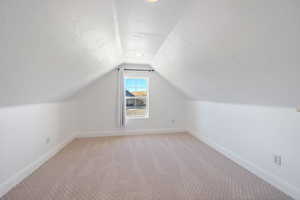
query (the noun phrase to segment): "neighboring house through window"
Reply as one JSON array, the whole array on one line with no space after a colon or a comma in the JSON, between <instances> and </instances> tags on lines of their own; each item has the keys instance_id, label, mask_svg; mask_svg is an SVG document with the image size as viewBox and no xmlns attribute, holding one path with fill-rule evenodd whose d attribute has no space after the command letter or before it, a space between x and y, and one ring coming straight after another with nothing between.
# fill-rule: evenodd
<instances>
[{"instance_id":1,"label":"neighboring house through window","mask_svg":"<svg viewBox=\"0 0 300 200\"><path fill-rule=\"evenodd\" d=\"M125 77L125 84L124 84L126 107L126 118L148 118L149 116L149 81L148 77L133 77L127 76L129 77Z\"/></svg>"}]
</instances>

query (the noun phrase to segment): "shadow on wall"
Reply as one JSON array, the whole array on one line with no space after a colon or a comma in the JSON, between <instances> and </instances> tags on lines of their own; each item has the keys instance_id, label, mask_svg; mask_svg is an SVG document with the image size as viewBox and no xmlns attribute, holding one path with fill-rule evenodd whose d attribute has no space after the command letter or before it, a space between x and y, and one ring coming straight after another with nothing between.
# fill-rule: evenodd
<instances>
[{"instance_id":1,"label":"shadow on wall","mask_svg":"<svg viewBox=\"0 0 300 200\"><path fill-rule=\"evenodd\" d=\"M164 84L167 84L179 93L184 97L184 98L189 99L191 98L188 96L186 92L185 92L181 89L175 86L175 84L173 84L170 80L166 79L168 78L162 75L162 74L157 71L156 72L157 76L159 76L161 80L162 80L166 83Z\"/></svg>"},{"instance_id":2,"label":"shadow on wall","mask_svg":"<svg viewBox=\"0 0 300 200\"><path fill-rule=\"evenodd\" d=\"M112 74L116 74L116 69L113 69L106 72L99 76L98 76L94 79L88 82L84 85L83 85L75 92L71 95L67 97L62 101L67 102L74 100L79 96L86 91L87 88L90 88L100 83L102 79L106 79L104 78L111 76ZM117 79L116 80L117 82Z\"/></svg>"}]
</instances>

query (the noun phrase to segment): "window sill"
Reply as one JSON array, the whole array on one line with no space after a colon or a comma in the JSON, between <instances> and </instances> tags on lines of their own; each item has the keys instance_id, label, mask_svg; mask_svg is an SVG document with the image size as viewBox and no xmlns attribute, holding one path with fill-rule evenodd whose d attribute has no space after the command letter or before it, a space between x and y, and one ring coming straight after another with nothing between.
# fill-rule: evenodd
<instances>
[{"instance_id":1,"label":"window sill","mask_svg":"<svg viewBox=\"0 0 300 200\"><path fill-rule=\"evenodd\" d=\"M126 117L126 120L139 119L145 119L145 120L149 119L149 116L144 116L146 117Z\"/></svg>"}]
</instances>

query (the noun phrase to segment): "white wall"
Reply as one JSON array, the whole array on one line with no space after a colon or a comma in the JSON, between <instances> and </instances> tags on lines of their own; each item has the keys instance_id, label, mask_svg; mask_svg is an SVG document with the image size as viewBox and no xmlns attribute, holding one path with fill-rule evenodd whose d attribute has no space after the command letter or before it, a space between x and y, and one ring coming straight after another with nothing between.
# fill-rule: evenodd
<instances>
[{"instance_id":1,"label":"white wall","mask_svg":"<svg viewBox=\"0 0 300 200\"><path fill-rule=\"evenodd\" d=\"M87 87L83 89L76 95L64 102L48 104L39 104L5 107L0 108L0 197L12 187L26 177L42 163L49 158L69 141L72 139L75 133L83 133L109 131L114 131L118 130L117 121L117 72L114 71L107 74ZM145 119L129 120L127 130L174 130L185 129L185 98L156 73L151 73L150 78L150 119ZM47 144L47 138L51 141ZM171 122L175 119L175 123Z\"/></svg>"},{"instance_id":2,"label":"white wall","mask_svg":"<svg viewBox=\"0 0 300 200\"><path fill-rule=\"evenodd\" d=\"M76 103L76 108L78 112L77 127L79 132L83 133L92 132L98 132L113 131L118 129L117 110L117 88L118 84L116 71L111 71L89 86L85 88L72 98ZM128 121L126 130L172 129L185 129L185 97L180 92L176 90L156 72L144 72L138 74L142 76L149 76L149 82L150 104L149 119L133 119ZM175 123L171 122L175 119Z\"/></svg>"},{"instance_id":3,"label":"white wall","mask_svg":"<svg viewBox=\"0 0 300 200\"><path fill-rule=\"evenodd\" d=\"M0 108L0 196L29 173L41 162L46 159L50 152L61 144L65 144L70 138L72 130L70 120L73 119L67 116L71 116L68 109L70 107L65 103L61 103L59 104L39 104ZM50 138L50 143L46 142L47 138Z\"/></svg>"},{"instance_id":4,"label":"white wall","mask_svg":"<svg viewBox=\"0 0 300 200\"><path fill-rule=\"evenodd\" d=\"M219 150L262 177L274 184L282 190L300 199L300 158L299 160L300 150L299 144L300 138L300 113L292 108L282 108L244 105L238 105L191 101L188 104L188 127L196 136L212 145ZM278 154L282 156L283 162L281 167L276 166L273 162L273 154Z\"/></svg>"}]
</instances>

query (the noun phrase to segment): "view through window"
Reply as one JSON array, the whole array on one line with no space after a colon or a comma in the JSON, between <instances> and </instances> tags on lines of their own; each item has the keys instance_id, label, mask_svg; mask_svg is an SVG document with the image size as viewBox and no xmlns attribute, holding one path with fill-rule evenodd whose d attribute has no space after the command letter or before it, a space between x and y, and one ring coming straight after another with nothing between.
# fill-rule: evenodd
<instances>
[{"instance_id":1,"label":"view through window","mask_svg":"<svg viewBox=\"0 0 300 200\"><path fill-rule=\"evenodd\" d=\"M125 87L126 113L126 117L129 118L147 118L148 116L148 100L149 96L148 91L148 78L134 77L126 77L125 80Z\"/></svg>"}]
</instances>

